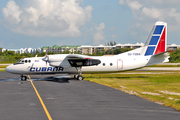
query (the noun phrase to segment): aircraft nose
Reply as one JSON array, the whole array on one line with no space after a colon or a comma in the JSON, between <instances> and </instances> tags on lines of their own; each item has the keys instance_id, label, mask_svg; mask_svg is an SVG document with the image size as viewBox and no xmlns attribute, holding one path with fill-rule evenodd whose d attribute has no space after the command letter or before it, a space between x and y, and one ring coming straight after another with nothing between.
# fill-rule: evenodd
<instances>
[{"instance_id":1,"label":"aircraft nose","mask_svg":"<svg viewBox=\"0 0 180 120\"><path fill-rule=\"evenodd\" d=\"M12 72L12 65L10 65L6 67L5 70L8 72Z\"/></svg>"}]
</instances>

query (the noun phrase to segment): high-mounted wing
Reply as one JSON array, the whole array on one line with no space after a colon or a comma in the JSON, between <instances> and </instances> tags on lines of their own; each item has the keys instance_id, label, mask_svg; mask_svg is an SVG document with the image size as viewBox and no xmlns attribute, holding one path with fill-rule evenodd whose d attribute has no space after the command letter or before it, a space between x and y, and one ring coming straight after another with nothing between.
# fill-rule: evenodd
<instances>
[{"instance_id":1,"label":"high-mounted wing","mask_svg":"<svg viewBox=\"0 0 180 120\"><path fill-rule=\"evenodd\" d=\"M47 56L44 58L42 59L45 61L50 62L48 63L52 66L59 66L68 67L70 63L71 68L72 67L76 67L89 66L97 65L101 63L101 61L97 59L93 59L89 56L76 54L57 54L55 55L51 55Z\"/></svg>"},{"instance_id":2,"label":"high-mounted wing","mask_svg":"<svg viewBox=\"0 0 180 120\"><path fill-rule=\"evenodd\" d=\"M67 60L68 60L72 68L73 67L77 67L88 66L92 66L97 65L101 63L101 61L97 59L93 59L90 57L85 55L81 55L73 54L74 55L69 55L67 56Z\"/></svg>"},{"instance_id":3,"label":"high-mounted wing","mask_svg":"<svg viewBox=\"0 0 180 120\"><path fill-rule=\"evenodd\" d=\"M97 59L81 59L75 58L77 59L68 59L69 62L72 67L77 67L86 66L90 66L97 65L101 63L101 61Z\"/></svg>"}]
</instances>

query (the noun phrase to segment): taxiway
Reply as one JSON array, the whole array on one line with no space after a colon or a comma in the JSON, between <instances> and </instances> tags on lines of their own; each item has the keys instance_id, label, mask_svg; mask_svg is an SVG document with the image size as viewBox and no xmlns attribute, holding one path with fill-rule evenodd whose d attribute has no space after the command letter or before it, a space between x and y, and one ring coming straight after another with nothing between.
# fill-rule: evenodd
<instances>
[{"instance_id":1,"label":"taxiway","mask_svg":"<svg viewBox=\"0 0 180 120\"><path fill-rule=\"evenodd\" d=\"M40 96L50 115L53 120L116 120L141 120L180 120L180 113L173 109L168 107L163 106L141 98L134 95L130 95L119 90L86 81L78 81L72 78L61 79L57 81L48 81L42 80L41 76L31 76L32 81ZM0 120L9 120L13 119L24 120L49 120L36 93L30 81L20 81L19 75L15 75L4 72L0 72L0 90ZM48 80L52 80L52 78L48 78Z\"/></svg>"}]
</instances>

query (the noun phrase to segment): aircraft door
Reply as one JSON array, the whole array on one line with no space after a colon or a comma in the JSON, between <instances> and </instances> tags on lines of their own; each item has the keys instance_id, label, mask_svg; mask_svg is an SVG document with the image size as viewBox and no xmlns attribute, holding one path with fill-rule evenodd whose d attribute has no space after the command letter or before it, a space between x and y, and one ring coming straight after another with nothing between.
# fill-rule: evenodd
<instances>
[{"instance_id":1,"label":"aircraft door","mask_svg":"<svg viewBox=\"0 0 180 120\"><path fill-rule=\"evenodd\" d=\"M118 59L117 62L117 68L118 70L122 70L123 68L123 61L120 59Z\"/></svg>"}]
</instances>

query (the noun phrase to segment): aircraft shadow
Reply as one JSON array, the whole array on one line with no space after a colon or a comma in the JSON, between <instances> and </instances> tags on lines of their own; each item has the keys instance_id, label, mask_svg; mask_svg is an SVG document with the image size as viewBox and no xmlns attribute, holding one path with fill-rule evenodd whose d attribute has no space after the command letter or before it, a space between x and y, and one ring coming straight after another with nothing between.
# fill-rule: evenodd
<instances>
[{"instance_id":1,"label":"aircraft shadow","mask_svg":"<svg viewBox=\"0 0 180 120\"><path fill-rule=\"evenodd\" d=\"M57 77L52 76L50 77L39 78L37 77L38 78L34 77L30 79L33 81L46 81L60 83L69 83L69 80L77 80L72 77L64 76L57 76L59 77L55 76ZM17 81L21 81L21 80L22 79L0 79L0 82ZM29 79L27 81L31 81ZM22 81L23 82L24 82L26 81Z\"/></svg>"}]
</instances>

